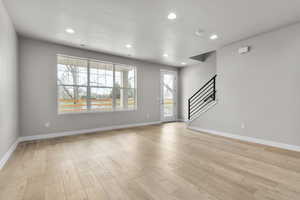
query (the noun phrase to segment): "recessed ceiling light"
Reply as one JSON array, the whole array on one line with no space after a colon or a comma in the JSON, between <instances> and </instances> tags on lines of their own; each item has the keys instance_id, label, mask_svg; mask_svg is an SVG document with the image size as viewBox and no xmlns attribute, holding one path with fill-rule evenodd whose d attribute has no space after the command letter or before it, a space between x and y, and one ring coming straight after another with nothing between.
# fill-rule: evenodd
<instances>
[{"instance_id":1,"label":"recessed ceiling light","mask_svg":"<svg viewBox=\"0 0 300 200\"><path fill-rule=\"evenodd\" d=\"M218 35L216 34L212 34L210 37L211 40L214 40L218 39Z\"/></svg>"},{"instance_id":2,"label":"recessed ceiling light","mask_svg":"<svg viewBox=\"0 0 300 200\"><path fill-rule=\"evenodd\" d=\"M168 54L164 53L166 54L163 54L164 57L168 57Z\"/></svg>"},{"instance_id":3,"label":"recessed ceiling light","mask_svg":"<svg viewBox=\"0 0 300 200\"><path fill-rule=\"evenodd\" d=\"M127 48L131 48L133 46L130 44L126 44L125 47Z\"/></svg>"},{"instance_id":4,"label":"recessed ceiling light","mask_svg":"<svg viewBox=\"0 0 300 200\"><path fill-rule=\"evenodd\" d=\"M168 14L168 19L173 20L177 18L175 17L177 17L175 13L172 12Z\"/></svg>"},{"instance_id":5,"label":"recessed ceiling light","mask_svg":"<svg viewBox=\"0 0 300 200\"><path fill-rule=\"evenodd\" d=\"M186 65L186 63L184 62L180 63L183 65Z\"/></svg>"},{"instance_id":6,"label":"recessed ceiling light","mask_svg":"<svg viewBox=\"0 0 300 200\"><path fill-rule=\"evenodd\" d=\"M75 32L73 29L69 28L65 29L66 32L70 34L74 34Z\"/></svg>"}]
</instances>

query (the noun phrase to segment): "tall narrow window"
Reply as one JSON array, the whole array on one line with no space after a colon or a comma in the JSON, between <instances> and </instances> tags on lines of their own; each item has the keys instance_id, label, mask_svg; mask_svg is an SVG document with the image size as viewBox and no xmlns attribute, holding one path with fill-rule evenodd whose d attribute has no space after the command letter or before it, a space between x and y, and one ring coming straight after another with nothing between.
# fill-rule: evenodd
<instances>
[{"instance_id":1,"label":"tall narrow window","mask_svg":"<svg viewBox=\"0 0 300 200\"><path fill-rule=\"evenodd\" d=\"M109 63L90 59L84 59L58 55L57 60L57 73L58 95L58 113L70 113L96 111L107 111L128 110L132 110L136 109L136 68L132 66Z\"/></svg>"}]
</instances>

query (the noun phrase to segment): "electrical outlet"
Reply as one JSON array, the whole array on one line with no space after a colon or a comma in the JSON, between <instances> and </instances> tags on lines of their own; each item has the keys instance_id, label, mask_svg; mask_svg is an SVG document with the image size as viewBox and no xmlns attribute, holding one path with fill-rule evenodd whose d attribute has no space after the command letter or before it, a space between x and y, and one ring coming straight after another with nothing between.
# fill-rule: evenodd
<instances>
[{"instance_id":1,"label":"electrical outlet","mask_svg":"<svg viewBox=\"0 0 300 200\"><path fill-rule=\"evenodd\" d=\"M50 122L46 122L45 124L45 128L46 126L47 128L50 127L51 123L50 125Z\"/></svg>"},{"instance_id":2,"label":"electrical outlet","mask_svg":"<svg viewBox=\"0 0 300 200\"><path fill-rule=\"evenodd\" d=\"M245 122L241 123L241 128L244 129L245 129L245 123L243 123Z\"/></svg>"}]
</instances>

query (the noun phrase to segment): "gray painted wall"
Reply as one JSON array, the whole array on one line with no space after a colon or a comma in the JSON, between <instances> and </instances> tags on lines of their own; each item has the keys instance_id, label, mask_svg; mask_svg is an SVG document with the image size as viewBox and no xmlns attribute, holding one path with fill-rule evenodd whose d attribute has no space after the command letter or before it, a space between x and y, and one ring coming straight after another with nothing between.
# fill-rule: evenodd
<instances>
[{"instance_id":1,"label":"gray painted wall","mask_svg":"<svg viewBox=\"0 0 300 200\"><path fill-rule=\"evenodd\" d=\"M201 128L208 129L268 140L300 146L300 83L300 24L296 24L273 32L264 34L250 39L232 44L221 49L217 53L217 96L219 103L204 115L194 121L191 125ZM244 45L250 45L252 49L250 53L242 55L238 55L237 49ZM245 129L240 125L245 123Z\"/></svg>"},{"instance_id":2,"label":"gray painted wall","mask_svg":"<svg viewBox=\"0 0 300 200\"><path fill-rule=\"evenodd\" d=\"M72 130L89 129L120 125L149 122L160 121L160 104L159 100L160 94L160 69L173 70L177 71L177 68L144 62L131 59L114 56L83 50L31 39L27 38L21 37L19 42L20 50L20 73L21 89L20 93L21 97L20 105L21 113L21 119L20 127L22 136L28 136L66 131ZM56 66L56 54L64 54L74 56L94 58L101 60L134 65L137 67L138 107L138 111L127 111L99 113L73 114L57 115L57 108ZM45 127L45 122L51 122L50 128Z\"/></svg>"},{"instance_id":3,"label":"gray painted wall","mask_svg":"<svg viewBox=\"0 0 300 200\"><path fill-rule=\"evenodd\" d=\"M180 90L179 99L179 118L182 119L187 119L188 117L188 99L199 89L209 80L216 74L216 53L214 53L210 55L206 61L198 64L186 67L180 69L179 76L179 92Z\"/></svg>"},{"instance_id":4,"label":"gray painted wall","mask_svg":"<svg viewBox=\"0 0 300 200\"><path fill-rule=\"evenodd\" d=\"M8 151L9 147L15 142L17 138L19 133L18 128L18 63L17 36L12 23L1 0L0 1L0 160L7 151Z\"/></svg>"}]
</instances>

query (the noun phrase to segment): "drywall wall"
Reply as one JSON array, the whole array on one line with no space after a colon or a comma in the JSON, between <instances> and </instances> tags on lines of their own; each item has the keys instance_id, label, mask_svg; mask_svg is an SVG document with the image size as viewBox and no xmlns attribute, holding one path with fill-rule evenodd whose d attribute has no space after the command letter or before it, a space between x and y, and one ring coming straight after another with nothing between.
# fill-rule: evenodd
<instances>
[{"instance_id":1,"label":"drywall wall","mask_svg":"<svg viewBox=\"0 0 300 200\"><path fill-rule=\"evenodd\" d=\"M21 37L19 41L20 51L20 93L21 97L20 106L21 111L20 115L21 124L20 122L21 136L30 136L76 130L91 129L130 124L160 121L160 69L177 71L177 68L144 62L131 59L98 53L37 40ZM61 54L81 57L85 57L112 62L134 65L137 67L137 79L138 109L135 111L129 111L94 113L71 114L57 115L56 59L56 54ZM45 123L50 122L50 126L46 128Z\"/></svg>"},{"instance_id":2,"label":"drywall wall","mask_svg":"<svg viewBox=\"0 0 300 200\"><path fill-rule=\"evenodd\" d=\"M16 141L19 133L18 126L18 61L18 48L17 35L14 29L13 25L3 4L1 0L0 1L0 160L8 150L12 144Z\"/></svg>"},{"instance_id":3,"label":"drywall wall","mask_svg":"<svg viewBox=\"0 0 300 200\"><path fill-rule=\"evenodd\" d=\"M217 94L218 104L191 124L195 127L229 133L283 143L300 146L300 91L299 87L300 83L300 36L300 24L297 24L287 27L226 46L217 51ZM251 50L248 54L238 55L238 48L245 45L251 45Z\"/></svg>"},{"instance_id":4,"label":"drywall wall","mask_svg":"<svg viewBox=\"0 0 300 200\"><path fill-rule=\"evenodd\" d=\"M186 67L180 69L179 74L179 118L182 119L187 119L188 117L188 99L199 89L209 80L216 74L216 53L214 52L209 56L205 62L201 62L198 64Z\"/></svg>"}]
</instances>

